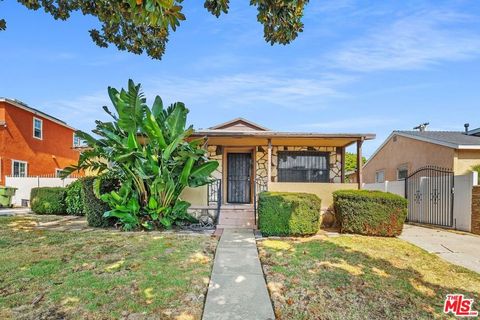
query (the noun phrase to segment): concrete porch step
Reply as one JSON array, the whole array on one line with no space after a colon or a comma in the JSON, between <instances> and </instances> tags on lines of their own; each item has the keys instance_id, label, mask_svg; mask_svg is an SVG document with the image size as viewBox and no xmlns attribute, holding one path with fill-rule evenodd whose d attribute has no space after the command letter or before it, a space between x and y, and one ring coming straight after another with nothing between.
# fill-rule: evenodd
<instances>
[{"instance_id":1,"label":"concrete porch step","mask_svg":"<svg viewBox=\"0 0 480 320\"><path fill-rule=\"evenodd\" d=\"M221 210L220 213L220 217L235 218L243 218L245 219L254 218L254 211L240 210Z\"/></svg>"}]
</instances>

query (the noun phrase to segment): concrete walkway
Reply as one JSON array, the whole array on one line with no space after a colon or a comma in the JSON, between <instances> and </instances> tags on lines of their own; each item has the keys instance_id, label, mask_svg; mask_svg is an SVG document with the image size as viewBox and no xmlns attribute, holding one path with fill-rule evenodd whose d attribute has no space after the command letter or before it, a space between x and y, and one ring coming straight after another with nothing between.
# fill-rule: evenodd
<instances>
[{"instance_id":1,"label":"concrete walkway","mask_svg":"<svg viewBox=\"0 0 480 320\"><path fill-rule=\"evenodd\" d=\"M0 208L0 216L11 216L27 214L31 213L31 212L30 208Z\"/></svg>"},{"instance_id":2,"label":"concrete walkway","mask_svg":"<svg viewBox=\"0 0 480 320\"><path fill-rule=\"evenodd\" d=\"M458 233L445 230L429 228L411 225L406 224L400 238L420 247L429 252L433 253L454 264L459 265L476 272L480 273L480 237L463 233Z\"/></svg>"},{"instance_id":3,"label":"concrete walkway","mask_svg":"<svg viewBox=\"0 0 480 320\"><path fill-rule=\"evenodd\" d=\"M224 229L216 253L202 320L232 319L257 320L275 319L274 313L266 285L258 254L254 235L252 229Z\"/></svg>"}]
</instances>

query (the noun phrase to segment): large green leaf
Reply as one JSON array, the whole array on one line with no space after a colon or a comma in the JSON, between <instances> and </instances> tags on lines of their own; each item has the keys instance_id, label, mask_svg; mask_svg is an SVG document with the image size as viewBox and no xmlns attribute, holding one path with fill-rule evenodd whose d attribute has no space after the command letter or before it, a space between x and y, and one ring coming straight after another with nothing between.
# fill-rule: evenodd
<instances>
[{"instance_id":1,"label":"large green leaf","mask_svg":"<svg viewBox=\"0 0 480 320\"><path fill-rule=\"evenodd\" d=\"M188 186L188 181L194 162L194 158L189 158L186 163L183 169L179 179L181 184L186 186L187 184Z\"/></svg>"},{"instance_id":2,"label":"large green leaf","mask_svg":"<svg viewBox=\"0 0 480 320\"><path fill-rule=\"evenodd\" d=\"M150 142L155 142L162 148L166 148L167 145L161 128L158 124L154 115L147 109L146 114L146 116L142 126L145 132L148 136L150 140Z\"/></svg>"},{"instance_id":3,"label":"large green leaf","mask_svg":"<svg viewBox=\"0 0 480 320\"><path fill-rule=\"evenodd\" d=\"M170 136L173 137L177 136L183 133L185 129L188 110L182 102L176 102L173 106L173 110L166 119L167 124L170 132Z\"/></svg>"}]
</instances>

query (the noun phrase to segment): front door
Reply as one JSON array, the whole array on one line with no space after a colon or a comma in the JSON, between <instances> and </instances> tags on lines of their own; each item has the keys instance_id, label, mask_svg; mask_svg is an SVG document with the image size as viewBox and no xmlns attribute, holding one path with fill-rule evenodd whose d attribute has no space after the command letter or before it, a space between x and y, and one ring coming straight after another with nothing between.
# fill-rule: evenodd
<instances>
[{"instance_id":1,"label":"front door","mask_svg":"<svg viewBox=\"0 0 480 320\"><path fill-rule=\"evenodd\" d=\"M252 153L227 153L227 203L251 203L251 185L252 163Z\"/></svg>"}]
</instances>

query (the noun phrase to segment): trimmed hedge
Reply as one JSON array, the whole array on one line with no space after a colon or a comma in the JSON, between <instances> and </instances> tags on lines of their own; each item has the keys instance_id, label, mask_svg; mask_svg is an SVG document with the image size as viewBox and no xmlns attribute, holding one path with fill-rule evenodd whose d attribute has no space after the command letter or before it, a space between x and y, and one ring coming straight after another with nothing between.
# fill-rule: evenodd
<instances>
[{"instance_id":1,"label":"trimmed hedge","mask_svg":"<svg viewBox=\"0 0 480 320\"><path fill-rule=\"evenodd\" d=\"M71 215L84 216L84 197L82 185L82 180L78 179L67 186L66 191L66 196L65 200L66 206L66 212Z\"/></svg>"},{"instance_id":2,"label":"trimmed hedge","mask_svg":"<svg viewBox=\"0 0 480 320\"><path fill-rule=\"evenodd\" d=\"M379 191L359 190L340 190L333 193L335 211L337 220L340 225L340 231L343 233L352 233L377 236L397 236L401 234L404 222L407 216L407 200L400 196L394 194Z\"/></svg>"},{"instance_id":3,"label":"trimmed hedge","mask_svg":"<svg viewBox=\"0 0 480 320\"><path fill-rule=\"evenodd\" d=\"M259 218L259 228L262 233L267 236L298 236L311 235L318 232L321 222L321 201L315 194L298 193L262 192L259 196L258 212Z\"/></svg>"},{"instance_id":4,"label":"trimmed hedge","mask_svg":"<svg viewBox=\"0 0 480 320\"><path fill-rule=\"evenodd\" d=\"M66 192L66 188L60 187L41 187L37 188L32 188L30 196L30 202L32 211L37 214L66 214L66 206L65 202Z\"/></svg>"},{"instance_id":5,"label":"trimmed hedge","mask_svg":"<svg viewBox=\"0 0 480 320\"><path fill-rule=\"evenodd\" d=\"M96 227L107 227L111 226L115 224L116 220L115 218L104 218L103 215L106 211L111 210L107 203L96 197L93 190L93 184L96 177L86 177L82 179L82 186L84 197L83 202L83 206L84 210L87 220L89 226ZM109 192L118 188L117 184L119 184L117 180L101 177L101 181L100 190L101 194Z\"/></svg>"}]
</instances>

